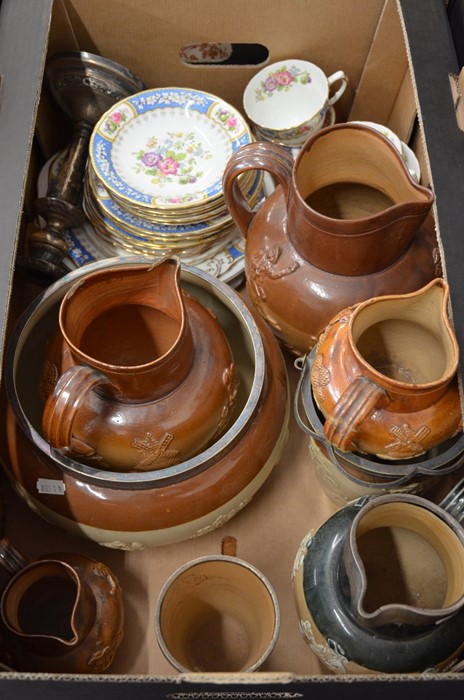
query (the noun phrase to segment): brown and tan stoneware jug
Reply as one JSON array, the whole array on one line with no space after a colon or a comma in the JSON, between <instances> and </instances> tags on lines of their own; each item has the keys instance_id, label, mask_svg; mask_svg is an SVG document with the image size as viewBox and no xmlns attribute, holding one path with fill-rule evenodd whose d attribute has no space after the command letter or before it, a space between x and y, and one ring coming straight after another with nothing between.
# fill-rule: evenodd
<instances>
[{"instance_id":1,"label":"brown and tan stoneware jug","mask_svg":"<svg viewBox=\"0 0 464 700\"><path fill-rule=\"evenodd\" d=\"M342 311L329 323L318 342L311 374L311 382L314 398L325 419L324 432L330 443L341 450L363 452L388 460L415 458L457 434L462 427L461 409L457 377L458 345L447 315L449 289L445 279L437 278L424 287L410 294L375 297Z\"/></svg>"},{"instance_id":2,"label":"brown and tan stoneware jug","mask_svg":"<svg viewBox=\"0 0 464 700\"><path fill-rule=\"evenodd\" d=\"M76 269L50 286L24 311L11 336L5 370L5 380L0 387L0 405L7 418L0 425L0 452L2 464L16 491L34 511L61 528L111 548L137 550L144 547L164 545L204 535L221 526L250 504L281 458L288 437L290 412L289 385L284 358L276 339L260 315L229 285L196 268L181 267L181 287L184 292L210 310L228 338L240 380L230 422L212 444L190 459L160 468L154 466L147 471L117 472L100 468L98 460L89 465L52 448L41 432L43 408L39 388L47 342L55 330L62 300L70 289L90 272L106 269L146 268L146 260L135 257L107 259Z\"/></svg>"},{"instance_id":3,"label":"brown and tan stoneware jug","mask_svg":"<svg viewBox=\"0 0 464 700\"><path fill-rule=\"evenodd\" d=\"M62 301L59 316L59 329L51 341L42 372L42 390L46 400L43 416L43 433L52 446L79 460L116 471L147 471L179 463L204 449L227 425L237 392L238 377L227 337L214 316L196 300L181 291L179 282L180 264L176 258L167 258L151 265L99 270L86 275L71 288Z\"/></svg>"},{"instance_id":4,"label":"brown and tan stoneware jug","mask_svg":"<svg viewBox=\"0 0 464 700\"><path fill-rule=\"evenodd\" d=\"M225 197L232 216L246 239L246 270L247 290L252 301L282 343L298 354L305 354L313 347L319 334L332 317L342 309L376 295L414 291L441 274L434 228L428 216L434 199L432 191L414 182L397 150L382 134L366 125L347 123L327 127L313 134L302 147L295 161L286 149L270 142L257 142L243 146L228 160L223 179ZM256 212L251 211L240 189L238 178L241 173L256 169L266 170L276 179L277 187Z\"/></svg>"},{"instance_id":5,"label":"brown and tan stoneware jug","mask_svg":"<svg viewBox=\"0 0 464 700\"><path fill-rule=\"evenodd\" d=\"M1 539L0 544L0 565L6 569L11 577L2 594L0 605L0 615L5 632L5 642L12 667L17 671L63 673L101 673L110 667L124 634L124 608L121 587L114 573L104 564L84 555L73 553L53 553L27 562L6 539Z\"/></svg>"}]
</instances>

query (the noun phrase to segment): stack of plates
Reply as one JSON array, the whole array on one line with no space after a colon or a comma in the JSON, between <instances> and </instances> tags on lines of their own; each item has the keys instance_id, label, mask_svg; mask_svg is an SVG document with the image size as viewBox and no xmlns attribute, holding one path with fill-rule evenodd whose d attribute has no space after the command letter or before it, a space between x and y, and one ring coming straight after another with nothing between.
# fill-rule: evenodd
<instances>
[{"instance_id":1,"label":"stack of plates","mask_svg":"<svg viewBox=\"0 0 464 700\"><path fill-rule=\"evenodd\" d=\"M186 257L182 260L188 265L195 266L226 283L235 287L241 285L244 279L245 261L245 239L237 229L234 238L218 250L210 249L209 255L200 261L194 254L191 258ZM89 221L85 220L83 224L77 227L66 229L63 236L68 248L68 256L63 263L71 270L93 262L117 256L125 257L125 252L112 244L106 243L98 237ZM55 183L65 159L66 151L58 151L44 165L40 171L37 182L37 197L45 197ZM148 260L160 256L148 255Z\"/></svg>"},{"instance_id":2,"label":"stack of plates","mask_svg":"<svg viewBox=\"0 0 464 700\"><path fill-rule=\"evenodd\" d=\"M237 238L237 231L226 205L222 189L222 178L225 167L231 155L243 145L253 140L250 129L243 117L235 108L214 95L186 88L158 88L140 92L116 103L96 124L90 141L89 158L84 184L83 208L97 238L117 252L133 253L146 256L175 255L195 263L207 259ZM247 171L241 175L240 184L250 206L255 207L263 195L263 171Z\"/></svg>"}]
</instances>

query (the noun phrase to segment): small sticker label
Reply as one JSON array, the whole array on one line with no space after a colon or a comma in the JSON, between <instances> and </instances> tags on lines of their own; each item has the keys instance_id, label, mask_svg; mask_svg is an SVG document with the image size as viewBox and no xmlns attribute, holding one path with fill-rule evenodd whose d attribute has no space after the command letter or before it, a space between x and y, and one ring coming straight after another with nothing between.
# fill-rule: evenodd
<instances>
[{"instance_id":1,"label":"small sticker label","mask_svg":"<svg viewBox=\"0 0 464 700\"><path fill-rule=\"evenodd\" d=\"M37 479L37 488L38 492L42 494L57 495L65 495L66 487L64 482L60 480L48 479L42 478Z\"/></svg>"}]
</instances>

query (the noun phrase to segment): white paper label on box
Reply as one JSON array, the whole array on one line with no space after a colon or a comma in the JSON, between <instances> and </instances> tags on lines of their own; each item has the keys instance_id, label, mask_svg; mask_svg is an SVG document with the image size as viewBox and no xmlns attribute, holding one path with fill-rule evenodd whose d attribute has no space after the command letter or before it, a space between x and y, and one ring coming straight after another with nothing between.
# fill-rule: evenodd
<instances>
[{"instance_id":1,"label":"white paper label on box","mask_svg":"<svg viewBox=\"0 0 464 700\"><path fill-rule=\"evenodd\" d=\"M64 482L60 480L48 479L42 478L37 479L37 489L39 493L53 495L65 495L66 487Z\"/></svg>"}]
</instances>

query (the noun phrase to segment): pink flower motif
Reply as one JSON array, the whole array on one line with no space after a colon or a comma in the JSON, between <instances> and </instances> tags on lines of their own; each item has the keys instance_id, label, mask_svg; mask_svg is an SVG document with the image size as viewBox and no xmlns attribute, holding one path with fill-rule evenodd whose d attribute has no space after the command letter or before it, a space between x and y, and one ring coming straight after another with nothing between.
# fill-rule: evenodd
<instances>
[{"instance_id":1,"label":"pink flower motif","mask_svg":"<svg viewBox=\"0 0 464 700\"><path fill-rule=\"evenodd\" d=\"M293 81L293 77L289 71L281 71L277 73L276 73L275 77L276 81L279 85L284 85L282 86L288 85Z\"/></svg>"},{"instance_id":2,"label":"pink flower motif","mask_svg":"<svg viewBox=\"0 0 464 700\"><path fill-rule=\"evenodd\" d=\"M112 121L117 124L122 122L122 115L120 112L116 112L111 115L111 117Z\"/></svg>"},{"instance_id":3,"label":"pink flower motif","mask_svg":"<svg viewBox=\"0 0 464 700\"><path fill-rule=\"evenodd\" d=\"M275 76L269 76L266 80L264 84L264 89L267 91L272 91L277 87L277 83L274 77Z\"/></svg>"},{"instance_id":4,"label":"pink flower motif","mask_svg":"<svg viewBox=\"0 0 464 700\"><path fill-rule=\"evenodd\" d=\"M166 174L176 174L179 167L179 163L172 158L168 157L163 159L162 159L157 162L157 166L159 170Z\"/></svg>"},{"instance_id":5,"label":"pink flower motif","mask_svg":"<svg viewBox=\"0 0 464 700\"><path fill-rule=\"evenodd\" d=\"M234 116L229 116L227 120L227 125L232 128L236 127L238 122L237 118Z\"/></svg>"}]
</instances>

